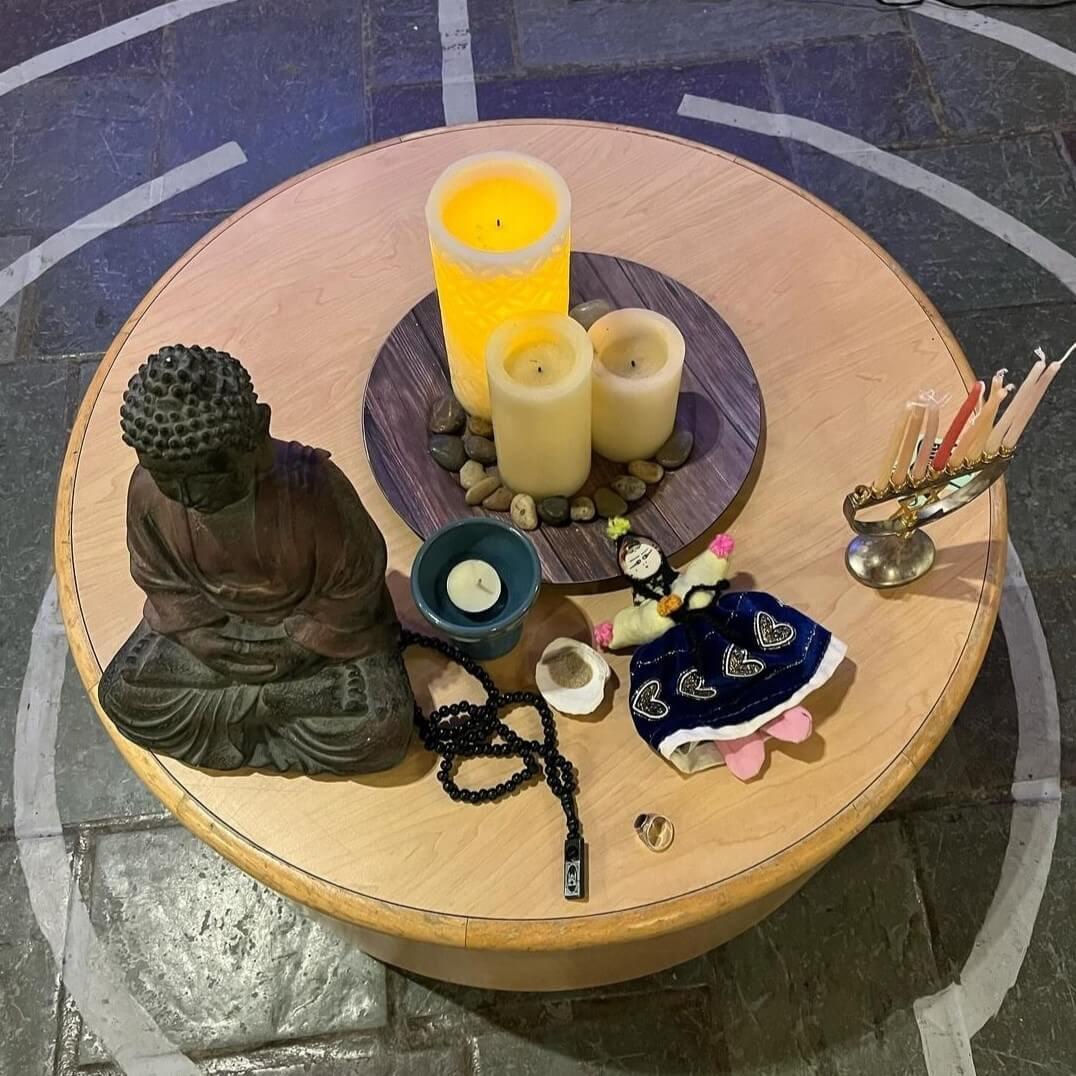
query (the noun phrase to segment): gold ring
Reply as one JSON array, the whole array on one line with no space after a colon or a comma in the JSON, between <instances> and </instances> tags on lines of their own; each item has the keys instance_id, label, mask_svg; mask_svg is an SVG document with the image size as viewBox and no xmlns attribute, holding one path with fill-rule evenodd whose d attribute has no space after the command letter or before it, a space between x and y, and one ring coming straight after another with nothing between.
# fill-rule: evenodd
<instances>
[{"instance_id":1,"label":"gold ring","mask_svg":"<svg viewBox=\"0 0 1076 1076\"><path fill-rule=\"evenodd\" d=\"M666 850L674 840L674 827L671 821L663 815L647 813L641 813L635 818L634 827L638 835L646 847L652 851L659 852Z\"/></svg>"}]
</instances>

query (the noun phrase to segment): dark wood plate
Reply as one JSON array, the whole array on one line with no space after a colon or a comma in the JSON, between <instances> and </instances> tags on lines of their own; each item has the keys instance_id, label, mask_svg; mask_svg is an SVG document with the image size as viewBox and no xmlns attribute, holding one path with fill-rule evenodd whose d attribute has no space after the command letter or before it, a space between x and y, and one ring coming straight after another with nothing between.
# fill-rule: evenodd
<instances>
[{"instance_id":1,"label":"dark wood plate","mask_svg":"<svg viewBox=\"0 0 1076 1076\"><path fill-rule=\"evenodd\" d=\"M677 421L695 434L693 455L681 469L671 472L629 511L634 530L652 536L671 557L711 527L731 503L749 475L761 438L762 408L759 387L748 357L733 331L707 302L680 282L638 263L606 255L576 252L571 255L571 304L604 297L617 307L646 307L667 315L683 332L687 347ZM500 515L467 506L456 477L440 468L427 453L426 417L433 399L450 391L437 295L432 292L409 311L388 336L374 361L363 403L363 428L367 454L377 482L394 509L422 539L446 523L469 514ZM612 543L606 537L602 520L559 528L546 527L531 533L547 582L589 584L609 581L619 576ZM582 492L591 493L626 468L595 456L590 479Z\"/></svg>"}]
</instances>

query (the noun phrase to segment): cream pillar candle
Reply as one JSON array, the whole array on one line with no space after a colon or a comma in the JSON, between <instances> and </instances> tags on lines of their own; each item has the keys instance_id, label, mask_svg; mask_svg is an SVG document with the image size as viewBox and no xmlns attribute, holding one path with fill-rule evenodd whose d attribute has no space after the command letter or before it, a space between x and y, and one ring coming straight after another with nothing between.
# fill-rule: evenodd
<instances>
[{"instance_id":1,"label":"cream pillar candle","mask_svg":"<svg viewBox=\"0 0 1076 1076\"><path fill-rule=\"evenodd\" d=\"M672 433L674 427L685 353L685 342L680 330L665 316L650 310L629 308L615 310L600 318L588 331L594 347L593 382L593 447L597 453L616 462L650 459Z\"/></svg>"},{"instance_id":2,"label":"cream pillar candle","mask_svg":"<svg viewBox=\"0 0 1076 1076\"><path fill-rule=\"evenodd\" d=\"M468 156L449 167L437 180L426 203L426 216L453 391L468 413L487 418L491 417L484 350L492 330L502 321L517 314L544 311L566 314L568 305L570 237L570 193L561 176L547 164L528 156L504 151Z\"/></svg>"},{"instance_id":3,"label":"cream pillar candle","mask_svg":"<svg viewBox=\"0 0 1076 1076\"><path fill-rule=\"evenodd\" d=\"M591 373L593 350L585 330L566 315L540 313L508 319L492 332L487 347L487 372L497 450L497 464L503 483L516 493L526 493L538 499L551 496L570 496L580 489L589 475L591 464Z\"/></svg>"}]
</instances>

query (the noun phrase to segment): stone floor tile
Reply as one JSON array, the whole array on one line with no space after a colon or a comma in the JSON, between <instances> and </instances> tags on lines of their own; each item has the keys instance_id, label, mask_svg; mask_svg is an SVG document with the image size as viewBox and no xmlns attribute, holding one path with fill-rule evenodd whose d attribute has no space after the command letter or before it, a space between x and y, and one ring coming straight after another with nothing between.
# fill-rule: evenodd
<instances>
[{"instance_id":1,"label":"stone floor tile","mask_svg":"<svg viewBox=\"0 0 1076 1076\"><path fill-rule=\"evenodd\" d=\"M1058 695L1061 739L1061 772L1063 780L1070 782L1076 781L1076 655L1074 629L1076 622L1076 568L1047 575L1030 575L1028 581L1047 642Z\"/></svg>"},{"instance_id":2,"label":"stone floor tile","mask_svg":"<svg viewBox=\"0 0 1076 1076\"><path fill-rule=\"evenodd\" d=\"M837 7L784 0L726 0L722 3L698 3L691 0L665 0L661 3L639 3L628 0L514 0L522 60L527 67L557 68L566 65L597 66L633 62L652 63L756 54L765 47L851 35L882 33L900 25L895 13L882 10L873 0L852 0Z\"/></svg>"},{"instance_id":3,"label":"stone floor tile","mask_svg":"<svg viewBox=\"0 0 1076 1076\"><path fill-rule=\"evenodd\" d=\"M790 163L780 140L676 115L684 93L712 97L749 107L768 109L770 99L761 65L753 60L683 68L649 68L640 70L529 79L481 84L477 89L479 114L484 120L518 117L565 117L624 123L664 131L713 145L756 162L781 174L790 173Z\"/></svg>"},{"instance_id":4,"label":"stone floor tile","mask_svg":"<svg viewBox=\"0 0 1076 1076\"><path fill-rule=\"evenodd\" d=\"M37 356L82 355L104 351L151 286L183 254L223 218L219 216L202 216L180 221L162 222L141 220L106 233L53 266L35 284L23 318L28 322L24 334L30 354Z\"/></svg>"},{"instance_id":5,"label":"stone floor tile","mask_svg":"<svg viewBox=\"0 0 1076 1076\"><path fill-rule=\"evenodd\" d=\"M15 359L17 351L19 327L23 293L20 292L0 306L0 364L9 363ZM13 263L31 247L33 241L27 236L0 236L0 267L5 267Z\"/></svg>"},{"instance_id":6,"label":"stone floor tile","mask_svg":"<svg viewBox=\"0 0 1076 1076\"><path fill-rule=\"evenodd\" d=\"M934 113L929 90L913 45L904 33L893 33L874 37L828 42L775 51L766 56L765 63L772 74L777 110L831 126L879 146L933 139L942 133Z\"/></svg>"},{"instance_id":7,"label":"stone floor tile","mask_svg":"<svg viewBox=\"0 0 1076 1076\"><path fill-rule=\"evenodd\" d=\"M176 828L108 834L97 838L87 898L93 923L133 993L167 1035L183 1049L223 1050L349 1031L368 1031L383 1027L387 1019L384 968L341 937L309 919L297 907L233 867L186 830ZM79 1050L82 1062L102 1060L85 1038Z\"/></svg>"},{"instance_id":8,"label":"stone floor tile","mask_svg":"<svg viewBox=\"0 0 1076 1076\"><path fill-rule=\"evenodd\" d=\"M36 924L14 839L0 840L0 1011L3 1015L3 1031L0 1035L0 1072L14 1076L44 1076L52 1073L59 998L59 975L52 955Z\"/></svg>"},{"instance_id":9,"label":"stone floor tile","mask_svg":"<svg viewBox=\"0 0 1076 1076\"><path fill-rule=\"evenodd\" d=\"M436 11L426 0L373 0L364 5L365 14L364 37L368 84L373 87L440 82L442 66L442 46ZM499 0L469 0L468 11L471 39L472 61L476 79L511 74L515 67L513 40L514 26L512 6Z\"/></svg>"},{"instance_id":10,"label":"stone floor tile","mask_svg":"<svg viewBox=\"0 0 1076 1076\"><path fill-rule=\"evenodd\" d=\"M902 1073L926 1076L911 1008L915 999L938 988L927 920L917 889L914 859L897 822L878 822L861 834L782 908L753 929L713 953L723 990L722 1019L733 1071L772 1076L805 1072L866 1073Z\"/></svg>"},{"instance_id":11,"label":"stone floor tile","mask_svg":"<svg viewBox=\"0 0 1076 1076\"><path fill-rule=\"evenodd\" d=\"M166 70L161 169L174 167L229 140L238 141L249 162L222 174L162 205L154 215L160 219L193 210L211 211L237 208L267 189L309 167L364 144L366 132L361 55L360 6L349 0L308 0L301 5L282 5L269 0L253 0L221 7L172 26L173 54Z\"/></svg>"},{"instance_id":12,"label":"stone floor tile","mask_svg":"<svg viewBox=\"0 0 1076 1076\"><path fill-rule=\"evenodd\" d=\"M999 625L995 630L979 673L951 729L934 754L890 808L893 813L938 804L993 800L1008 796L1013 782L1019 732L1016 702L1004 633Z\"/></svg>"},{"instance_id":13,"label":"stone floor tile","mask_svg":"<svg viewBox=\"0 0 1076 1076\"><path fill-rule=\"evenodd\" d=\"M56 479L66 440L71 376L65 366L16 364L0 367L0 501L4 508L0 513L0 685L18 688L22 683L30 642L30 631L51 574L51 535Z\"/></svg>"},{"instance_id":14,"label":"stone floor tile","mask_svg":"<svg viewBox=\"0 0 1076 1076\"><path fill-rule=\"evenodd\" d=\"M591 1071L610 1074L652 1073L656 1076L716 1076L730 1072L723 1032L712 993L708 988L636 996L574 1001L572 1008L579 1059L585 1060Z\"/></svg>"},{"instance_id":15,"label":"stone floor tile","mask_svg":"<svg viewBox=\"0 0 1076 1076\"><path fill-rule=\"evenodd\" d=\"M998 1012L971 1040L977 1076L1062 1076L1076 1072L1076 998L1072 987L1076 958L1076 908L1071 899L1072 876L1076 868L1076 808L1063 802L1049 880L1037 916L1032 937L1017 980ZM957 974L967 957L996 889L1012 823L1012 808L1004 804L911 816L907 821L921 860L922 884L935 927L935 951L948 974ZM1019 871L1006 892L1014 907L1021 882Z\"/></svg>"},{"instance_id":16,"label":"stone floor tile","mask_svg":"<svg viewBox=\"0 0 1076 1076\"><path fill-rule=\"evenodd\" d=\"M41 79L0 97L0 131L5 131L5 159L0 187L0 229L56 231L148 180L153 173L153 159L157 138L161 94L159 78L126 76L106 79L75 77Z\"/></svg>"},{"instance_id":17,"label":"stone floor tile","mask_svg":"<svg viewBox=\"0 0 1076 1076\"><path fill-rule=\"evenodd\" d=\"M457 1076L461 1069L453 1066L449 1051L444 1051L445 1069L431 1068L396 1069L396 1060L383 1044L373 1038L355 1044L345 1037L325 1044L302 1044L264 1049L233 1057L221 1057L204 1060L201 1067L206 1076L395 1076L399 1073L412 1073L416 1076L432 1076L441 1070L448 1076ZM462 1056L462 1044L455 1053Z\"/></svg>"},{"instance_id":18,"label":"stone floor tile","mask_svg":"<svg viewBox=\"0 0 1076 1076\"><path fill-rule=\"evenodd\" d=\"M849 216L894 256L947 315L983 308L1071 300L1071 293L1055 276L1000 239L924 196L805 145L795 145L796 173L802 185ZM1040 135L994 142L946 145L900 153L907 159L962 186L1009 213L1064 248L1076 251L1076 216L1071 210L1073 195L1072 177L1051 135Z\"/></svg>"},{"instance_id":19,"label":"stone floor tile","mask_svg":"<svg viewBox=\"0 0 1076 1076\"><path fill-rule=\"evenodd\" d=\"M1010 46L928 18L911 15L910 22L950 129L963 133L973 133L1039 129L1050 125L1058 118L1076 115L1076 80L1058 68ZM1068 36L1076 38L1071 11L1037 12L1033 21L1026 18L1030 13L1000 12L1001 21L1033 23L1029 28L1061 44L1062 30L1068 28Z\"/></svg>"},{"instance_id":20,"label":"stone floor tile","mask_svg":"<svg viewBox=\"0 0 1076 1076\"><path fill-rule=\"evenodd\" d=\"M54 759L58 808L64 825L94 820L123 818L141 815L157 815L169 817L165 808L146 788L109 738L89 699L73 660L69 654L62 692Z\"/></svg>"},{"instance_id":21,"label":"stone floor tile","mask_svg":"<svg viewBox=\"0 0 1076 1076\"><path fill-rule=\"evenodd\" d=\"M1076 378L1065 375L1057 378L1020 441L1020 450L1006 473L1010 533L1026 571L1034 575L1076 570L1076 529L1072 527L1071 508L1076 502L1076 469L1072 465L1072 417L1076 412ZM1018 383L1034 361L1033 349L1040 344L1051 358L1059 358L1076 339L1076 304L1070 303L975 311L949 318L949 322L977 373L985 379L1001 366L1009 367L1010 377Z\"/></svg>"},{"instance_id":22,"label":"stone floor tile","mask_svg":"<svg viewBox=\"0 0 1076 1076\"><path fill-rule=\"evenodd\" d=\"M441 89L439 85L428 84L419 86L385 87L373 90L370 95L370 121L369 136L371 142L397 137L413 131L424 130L444 125L444 113Z\"/></svg>"},{"instance_id":23,"label":"stone floor tile","mask_svg":"<svg viewBox=\"0 0 1076 1076\"><path fill-rule=\"evenodd\" d=\"M160 0L63 0L53 3L43 3L39 0L7 0L4 6L4 32L0 39L0 71L42 53L157 6ZM127 75L159 72L161 64L162 34L154 32L123 42L61 70L51 77L115 74Z\"/></svg>"}]
</instances>

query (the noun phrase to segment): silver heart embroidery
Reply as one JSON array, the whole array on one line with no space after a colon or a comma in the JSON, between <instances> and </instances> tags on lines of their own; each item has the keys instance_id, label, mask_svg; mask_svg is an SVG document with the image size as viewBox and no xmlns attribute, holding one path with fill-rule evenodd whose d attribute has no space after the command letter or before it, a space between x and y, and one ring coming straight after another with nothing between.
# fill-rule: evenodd
<instances>
[{"instance_id":1,"label":"silver heart embroidery","mask_svg":"<svg viewBox=\"0 0 1076 1076\"><path fill-rule=\"evenodd\" d=\"M790 644L796 637L795 629L791 624L778 621L768 612L761 611L756 614L754 622L755 634L760 646L766 649L772 649L781 648Z\"/></svg>"},{"instance_id":2,"label":"silver heart embroidery","mask_svg":"<svg viewBox=\"0 0 1076 1076\"><path fill-rule=\"evenodd\" d=\"M730 645L726 650L724 656L724 672L727 677L738 678L749 678L764 672L765 664L759 659L751 657L745 648Z\"/></svg>"},{"instance_id":3,"label":"silver heart embroidery","mask_svg":"<svg viewBox=\"0 0 1076 1076\"><path fill-rule=\"evenodd\" d=\"M717 696L717 690L704 682L700 672L695 668L690 668L680 675L677 685L677 691L682 697L703 701L711 700Z\"/></svg>"},{"instance_id":4,"label":"silver heart embroidery","mask_svg":"<svg viewBox=\"0 0 1076 1076\"><path fill-rule=\"evenodd\" d=\"M660 720L669 714L669 707L660 697L660 682L654 679L645 682L635 694L632 700L632 709L639 716L648 720Z\"/></svg>"}]
</instances>

